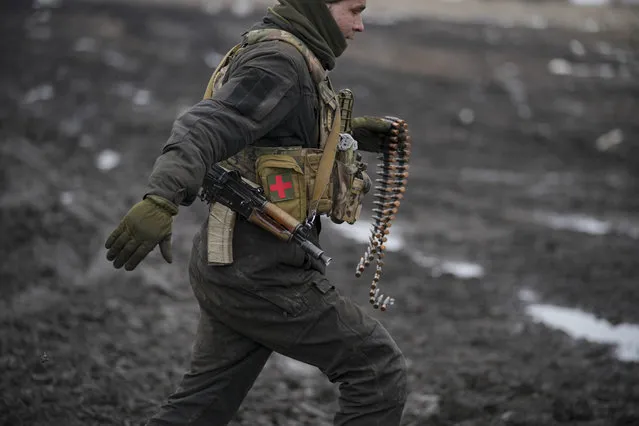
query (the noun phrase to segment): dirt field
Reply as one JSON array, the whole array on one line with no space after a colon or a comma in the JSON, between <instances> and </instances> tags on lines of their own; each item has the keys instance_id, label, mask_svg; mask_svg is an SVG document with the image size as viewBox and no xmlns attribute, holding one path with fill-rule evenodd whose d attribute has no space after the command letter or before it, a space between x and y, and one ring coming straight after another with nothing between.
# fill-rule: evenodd
<instances>
[{"instance_id":1,"label":"dirt field","mask_svg":"<svg viewBox=\"0 0 639 426\"><path fill-rule=\"evenodd\" d=\"M397 115L409 121L414 137L412 172L405 201L392 232L383 286L398 302L388 313L374 312L394 336L410 362L410 394L403 425L639 426L639 85L638 38L634 9L570 9L545 2L526 4L521 19L506 19L509 8L469 1L440 7L452 12L434 13L435 8L400 23L372 11L371 20L365 32L339 62L333 82L356 92L355 114ZM135 3L39 0L37 9L15 0L0 5L0 331L0 425L139 425L148 417L174 388L186 367L198 313L185 274L192 236L207 212L201 202L179 212L174 231L174 263L167 266L156 252L133 273L114 270L105 259L104 239L130 205L140 198L145 180L177 114L200 98L212 69L244 28L261 16L250 9L233 11ZM338 390L315 369L274 354L245 401L232 425L330 425ZM328 226L322 244L335 260L328 273L347 295L367 307L368 278L354 279L354 268L364 247L365 219L360 226Z\"/></svg>"}]
</instances>

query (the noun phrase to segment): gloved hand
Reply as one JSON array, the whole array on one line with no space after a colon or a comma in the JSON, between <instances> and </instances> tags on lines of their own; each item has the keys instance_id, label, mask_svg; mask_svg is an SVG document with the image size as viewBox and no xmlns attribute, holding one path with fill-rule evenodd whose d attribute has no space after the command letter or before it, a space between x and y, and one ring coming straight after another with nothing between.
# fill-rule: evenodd
<instances>
[{"instance_id":1,"label":"gloved hand","mask_svg":"<svg viewBox=\"0 0 639 426\"><path fill-rule=\"evenodd\" d=\"M392 143L410 142L410 136L409 136L406 123L402 120L394 117L376 117L364 116L362 117L354 117L352 120L352 135L358 143L358 149L371 152L380 152L388 145Z\"/></svg>"},{"instance_id":2,"label":"gloved hand","mask_svg":"<svg viewBox=\"0 0 639 426\"><path fill-rule=\"evenodd\" d=\"M113 262L114 267L119 269L124 265L126 270L131 271L159 244L162 256L168 263L172 263L171 245L172 217L178 213L178 206L163 197L150 195L143 200L134 205L125 216L115 230L111 233L106 242L105 246L108 250L107 259Z\"/></svg>"}]
</instances>

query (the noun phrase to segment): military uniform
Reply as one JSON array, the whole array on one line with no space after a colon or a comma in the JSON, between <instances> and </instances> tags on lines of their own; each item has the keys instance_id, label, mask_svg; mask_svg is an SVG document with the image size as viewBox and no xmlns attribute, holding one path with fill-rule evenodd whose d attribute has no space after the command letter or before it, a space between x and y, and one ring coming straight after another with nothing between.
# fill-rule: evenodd
<instances>
[{"instance_id":1,"label":"military uniform","mask_svg":"<svg viewBox=\"0 0 639 426\"><path fill-rule=\"evenodd\" d=\"M339 288L326 278L323 265L313 261L297 245L285 243L246 221L238 219L234 225L233 262L226 266L213 265L208 261L207 226L205 222L195 237L189 267L190 281L201 311L190 367L177 390L148 424L153 425L225 425L230 421L273 351L318 367L331 381L340 383L339 410L335 418L335 425L399 425L406 396L406 366L401 351L381 324L340 293ZM321 107L317 87L304 58L296 48L275 39L248 46L233 61L226 74L224 83L211 99L203 100L178 119L149 180L148 194L162 197L176 204L189 205L195 200L208 165L227 159L248 147L318 147L321 122L318 117ZM340 47L331 46L309 24L309 20L298 18L292 0L269 11L264 21L252 29L275 28L290 32L304 42L327 69L331 69ZM310 239L319 246L320 221L316 218Z\"/></svg>"}]
</instances>

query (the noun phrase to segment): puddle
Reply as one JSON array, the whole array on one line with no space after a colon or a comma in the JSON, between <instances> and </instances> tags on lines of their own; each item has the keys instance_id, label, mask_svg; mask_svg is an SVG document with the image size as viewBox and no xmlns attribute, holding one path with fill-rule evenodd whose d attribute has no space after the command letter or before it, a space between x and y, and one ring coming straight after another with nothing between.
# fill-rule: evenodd
<instances>
[{"instance_id":1,"label":"puddle","mask_svg":"<svg viewBox=\"0 0 639 426\"><path fill-rule=\"evenodd\" d=\"M627 324L613 325L606 321L598 318L591 314L575 309L543 304L531 304L526 309L527 313L532 316L535 320L553 328L563 331L575 339L584 339L591 342L616 345L616 355L619 360L627 362L639 362L639 325Z\"/></svg>"}]
</instances>

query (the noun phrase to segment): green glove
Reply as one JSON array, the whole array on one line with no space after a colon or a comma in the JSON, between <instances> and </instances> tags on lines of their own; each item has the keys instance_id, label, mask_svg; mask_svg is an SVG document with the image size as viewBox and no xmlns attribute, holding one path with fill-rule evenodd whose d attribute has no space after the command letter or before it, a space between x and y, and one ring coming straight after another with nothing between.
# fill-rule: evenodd
<instances>
[{"instance_id":1,"label":"green glove","mask_svg":"<svg viewBox=\"0 0 639 426\"><path fill-rule=\"evenodd\" d=\"M352 120L352 125L353 131L358 130L364 130L381 135L385 135L389 134L392 127L392 121L388 119L379 117L364 116L362 117L354 117Z\"/></svg>"},{"instance_id":2,"label":"green glove","mask_svg":"<svg viewBox=\"0 0 639 426\"><path fill-rule=\"evenodd\" d=\"M363 117L356 117L352 119L352 135L358 143L358 149L371 152L380 152L385 145L392 142L391 137L395 136L399 133L394 126L395 121L391 118L371 117L365 116Z\"/></svg>"},{"instance_id":3,"label":"green glove","mask_svg":"<svg viewBox=\"0 0 639 426\"><path fill-rule=\"evenodd\" d=\"M168 263L172 263L171 245L172 217L178 213L178 207L173 203L160 196L150 195L143 200L134 205L125 216L115 230L111 233L106 242L105 246L108 250L107 259L113 262L114 267L119 269L124 265L126 270L132 271L159 243L161 254Z\"/></svg>"}]
</instances>

